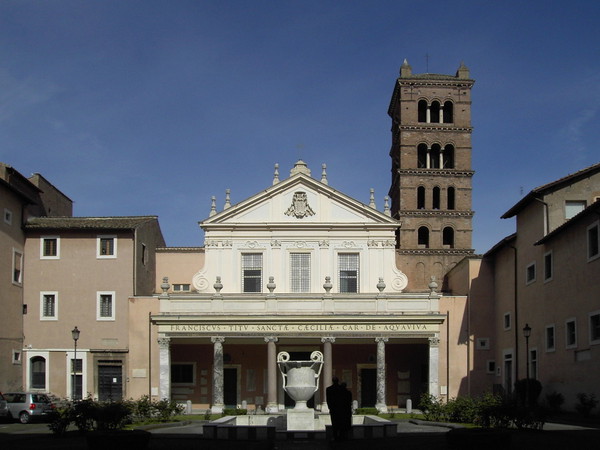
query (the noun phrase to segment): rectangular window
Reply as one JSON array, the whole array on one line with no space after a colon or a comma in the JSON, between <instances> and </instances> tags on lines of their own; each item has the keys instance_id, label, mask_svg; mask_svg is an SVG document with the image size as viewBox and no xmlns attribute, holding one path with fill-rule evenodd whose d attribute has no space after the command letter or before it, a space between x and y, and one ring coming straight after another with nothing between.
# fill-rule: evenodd
<instances>
[{"instance_id":1,"label":"rectangular window","mask_svg":"<svg viewBox=\"0 0 600 450\"><path fill-rule=\"evenodd\" d=\"M22 354L20 350L14 350L13 348L12 353L12 364L16 365L20 365L21 363Z\"/></svg>"},{"instance_id":2,"label":"rectangular window","mask_svg":"<svg viewBox=\"0 0 600 450\"><path fill-rule=\"evenodd\" d=\"M534 379L538 379L538 365L537 350L535 349L530 349L530 377Z\"/></svg>"},{"instance_id":3,"label":"rectangular window","mask_svg":"<svg viewBox=\"0 0 600 450\"><path fill-rule=\"evenodd\" d=\"M528 284L533 283L536 279L536 267L535 262L530 264L529 264L526 269L526 284Z\"/></svg>"},{"instance_id":4,"label":"rectangular window","mask_svg":"<svg viewBox=\"0 0 600 450\"><path fill-rule=\"evenodd\" d=\"M583 211L586 207L586 201L580 201L565 201L565 219L568 220Z\"/></svg>"},{"instance_id":5,"label":"rectangular window","mask_svg":"<svg viewBox=\"0 0 600 450\"><path fill-rule=\"evenodd\" d=\"M339 293L359 293L359 253L341 253L338 255L339 277Z\"/></svg>"},{"instance_id":6,"label":"rectangular window","mask_svg":"<svg viewBox=\"0 0 600 450\"><path fill-rule=\"evenodd\" d=\"M173 284L173 291L176 292L190 292L190 284Z\"/></svg>"},{"instance_id":7,"label":"rectangular window","mask_svg":"<svg viewBox=\"0 0 600 450\"><path fill-rule=\"evenodd\" d=\"M40 245L40 259L59 259L60 255L60 240L58 236L46 236L41 238Z\"/></svg>"},{"instance_id":8,"label":"rectangular window","mask_svg":"<svg viewBox=\"0 0 600 450\"><path fill-rule=\"evenodd\" d=\"M310 292L310 253L290 253L290 280L291 292L300 293Z\"/></svg>"},{"instance_id":9,"label":"rectangular window","mask_svg":"<svg viewBox=\"0 0 600 450\"><path fill-rule=\"evenodd\" d=\"M550 250L550 252L547 252L544 256L544 282L552 280L553 276L553 254Z\"/></svg>"},{"instance_id":10,"label":"rectangular window","mask_svg":"<svg viewBox=\"0 0 600 450\"><path fill-rule=\"evenodd\" d=\"M488 338L477 338L476 341L476 349L479 350L489 350L490 348L490 339Z\"/></svg>"},{"instance_id":11,"label":"rectangular window","mask_svg":"<svg viewBox=\"0 0 600 450\"><path fill-rule=\"evenodd\" d=\"M74 400L78 399L82 399L83 389L83 360L78 358L76 359L70 358L70 375L71 388L70 395L74 396Z\"/></svg>"},{"instance_id":12,"label":"rectangular window","mask_svg":"<svg viewBox=\"0 0 600 450\"><path fill-rule=\"evenodd\" d=\"M13 261L12 280L13 284L22 285L23 275L23 253L17 250L13 249Z\"/></svg>"},{"instance_id":13,"label":"rectangular window","mask_svg":"<svg viewBox=\"0 0 600 450\"><path fill-rule=\"evenodd\" d=\"M58 317L58 306L57 302L58 298L58 294L55 292L42 292L40 298L41 303L40 306L40 320L56 320Z\"/></svg>"},{"instance_id":14,"label":"rectangular window","mask_svg":"<svg viewBox=\"0 0 600 450\"><path fill-rule=\"evenodd\" d=\"M594 260L600 256L599 240L600 234L600 227L598 222L588 227L587 231L587 235L588 261Z\"/></svg>"},{"instance_id":15,"label":"rectangular window","mask_svg":"<svg viewBox=\"0 0 600 450\"><path fill-rule=\"evenodd\" d=\"M242 254L242 278L243 292L247 293L262 292L262 253L248 253L246 254Z\"/></svg>"},{"instance_id":16,"label":"rectangular window","mask_svg":"<svg viewBox=\"0 0 600 450\"><path fill-rule=\"evenodd\" d=\"M555 350L555 329L554 325L550 325L546 327L546 335L545 333L546 341L546 350L547 352L551 352Z\"/></svg>"},{"instance_id":17,"label":"rectangular window","mask_svg":"<svg viewBox=\"0 0 600 450\"><path fill-rule=\"evenodd\" d=\"M600 344L600 312L595 312L590 314L590 344Z\"/></svg>"},{"instance_id":18,"label":"rectangular window","mask_svg":"<svg viewBox=\"0 0 600 450\"><path fill-rule=\"evenodd\" d=\"M509 313L505 313L504 316L504 330L510 330L511 328L511 314Z\"/></svg>"},{"instance_id":19,"label":"rectangular window","mask_svg":"<svg viewBox=\"0 0 600 450\"><path fill-rule=\"evenodd\" d=\"M172 363L171 366L171 381L173 384L186 385L195 385L195 363Z\"/></svg>"},{"instance_id":20,"label":"rectangular window","mask_svg":"<svg viewBox=\"0 0 600 450\"><path fill-rule=\"evenodd\" d=\"M115 292L98 292L97 295L97 320L115 320Z\"/></svg>"},{"instance_id":21,"label":"rectangular window","mask_svg":"<svg viewBox=\"0 0 600 450\"><path fill-rule=\"evenodd\" d=\"M117 241L116 236L98 236L97 241L97 258L116 258L117 254Z\"/></svg>"},{"instance_id":22,"label":"rectangular window","mask_svg":"<svg viewBox=\"0 0 600 450\"><path fill-rule=\"evenodd\" d=\"M573 348L577 347L577 336L576 319L570 319L566 321L565 326L566 348Z\"/></svg>"},{"instance_id":23,"label":"rectangular window","mask_svg":"<svg viewBox=\"0 0 600 450\"><path fill-rule=\"evenodd\" d=\"M8 225L12 225L12 222L13 214L11 210L5 208L4 211L4 222Z\"/></svg>"}]
</instances>

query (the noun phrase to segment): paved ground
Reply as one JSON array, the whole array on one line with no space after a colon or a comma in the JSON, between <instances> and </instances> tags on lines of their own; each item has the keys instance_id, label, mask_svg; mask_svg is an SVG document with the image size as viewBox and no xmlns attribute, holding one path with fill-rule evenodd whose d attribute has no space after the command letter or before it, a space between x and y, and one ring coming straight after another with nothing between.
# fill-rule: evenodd
<instances>
[{"instance_id":1,"label":"paved ground","mask_svg":"<svg viewBox=\"0 0 600 450\"><path fill-rule=\"evenodd\" d=\"M349 440L343 443L330 443L324 440L231 441L202 439L202 423L160 427L149 430L151 435L149 450L182 450L186 449L217 450L354 450L362 449L377 450L394 450L417 449L421 450L456 449L464 450L473 449L495 450L493 449L559 450L600 449L600 429L554 424L546 424L544 431L523 431L499 432L480 430L457 429L404 422L398 422L398 437L373 440ZM46 424L0 424L0 450L52 450L57 449L82 450L87 448L86 438L73 431L65 437L59 438L50 434ZM369 449L372 445L377 448ZM107 450L120 450L116 448Z\"/></svg>"}]
</instances>

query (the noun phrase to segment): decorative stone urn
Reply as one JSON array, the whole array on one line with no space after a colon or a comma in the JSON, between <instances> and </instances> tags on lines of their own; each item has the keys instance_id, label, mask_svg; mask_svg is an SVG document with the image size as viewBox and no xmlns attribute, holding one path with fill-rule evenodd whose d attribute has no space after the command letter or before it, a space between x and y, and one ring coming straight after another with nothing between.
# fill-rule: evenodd
<instances>
[{"instance_id":1,"label":"decorative stone urn","mask_svg":"<svg viewBox=\"0 0 600 450\"><path fill-rule=\"evenodd\" d=\"M295 402L294 410L308 410L307 402L314 394L318 388L318 382L323 365L323 354L319 351L313 351L310 357L310 361L290 361L290 355L286 352L280 352L277 357L277 363L283 379L283 388Z\"/></svg>"}]
</instances>

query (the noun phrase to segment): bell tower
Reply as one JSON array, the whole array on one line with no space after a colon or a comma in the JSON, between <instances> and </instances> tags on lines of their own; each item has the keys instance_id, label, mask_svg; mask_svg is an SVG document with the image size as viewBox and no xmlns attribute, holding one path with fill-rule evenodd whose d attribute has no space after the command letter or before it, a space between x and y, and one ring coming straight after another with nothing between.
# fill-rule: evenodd
<instances>
[{"instance_id":1,"label":"bell tower","mask_svg":"<svg viewBox=\"0 0 600 450\"><path fill-rule=\"evenodd\" d=\"M396 81L388 112L392 120L392 143L390 153L392 161L392 181L390 191L392 216L401 222L397 243L397 266L409 277L408 291L426 291L433 275L441 291L445 274L464 257L473 253L472 244L472 177L474 172L471 168L471 89L474 83L466 66L461 64L455 75L430 74L414 74L406 59L400 68L400 76Z\"/></svg>"}]
</instances>

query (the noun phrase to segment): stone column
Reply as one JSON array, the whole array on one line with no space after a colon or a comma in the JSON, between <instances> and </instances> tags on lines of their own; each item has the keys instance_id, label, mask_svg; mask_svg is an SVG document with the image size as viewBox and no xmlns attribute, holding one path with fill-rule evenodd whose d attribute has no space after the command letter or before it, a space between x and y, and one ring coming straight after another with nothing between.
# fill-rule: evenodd
<instances>
[{"instance_id":1,"label":"stone column","mask_svg":"<svg viewBox=\"0 0 600 450\"><path fill-rule=\"evenodd\" d=\"M434 396L437 398L439 395L439 342L440 340L437 334L434 336L428 338L429 342L429 394Z\"/></svg>"},{"instance_id":2,"label":"stone column","mask_svg":"<svg viewBox=\"0 0 600 450\"><path fill-rule=\"evenodd\" d=\"M267 377L267 403L265 411L267 414L278 413L277 391L277 373L276 350L276 343L279 339L276 337L271 336L263 338L267 343L268 358Z\"/></svg>"},{"instance_id":3,"label":"stone column","mask_svg":"<svg viewBox=\"0 0 600 450\"><path fill-rule=\"evenodd\" d=\"M377 383L376 387L377 399L376 408L381 413L387 413L386 394L386 375L385 352L385 344L388 340L388 337L377 337L375 340L377 344L377 368L376 377Z\"/></svg>"},{"instance_id":4,"label":"stone column","mask_svg":"<svg viewBox=\"0 0 600 450\"><path fill-rule=\"evenodd\" d=\"M321 412L325 413L329 413L326 396L326 388L332 384L333 371L332 362L332 345L335 341L335 337L324 337L320 339L323 344L323 350L324 360L322 380L323 392L323 399L321 407Z\"/></svg>"},{"instance_id":5,"label":"stone column","mask_svg":"<svg viewBox=\"0 0 600 450\"><path fill-rule=\"evenodd\" d=\"M214 414L221 414L224 409L224 380L223 357L223 343L226 339L223 337L211 337L211 341L214 345L213 352L213 375L212 398L212 403L211 412Z\"/></svg>"},{"instance_id":6,"label":"stone column","mask_svg":"<svg viewBox=\"0 0 600 450\"><path fill-rule=\"evenodd\" d=\"M158 338L159 350L159 399L166 399L170 400L171 397L170 392L171 383L170 376L171 371L170 368L170 337L163 336Z\"/></svg>"}]
</instances>

